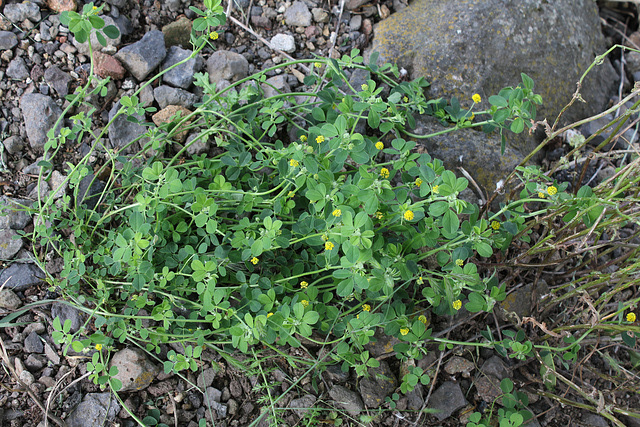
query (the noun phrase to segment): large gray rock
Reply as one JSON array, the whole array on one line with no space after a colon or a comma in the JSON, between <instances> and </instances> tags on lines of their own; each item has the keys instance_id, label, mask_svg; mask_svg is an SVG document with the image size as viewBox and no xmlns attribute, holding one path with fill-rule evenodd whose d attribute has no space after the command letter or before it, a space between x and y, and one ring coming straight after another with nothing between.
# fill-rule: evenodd
<instances>
[{"instance_id":1,"label":"large gray rock","mask_svg":"<svg viewBox=\"0 0 640 427\"><path fill-rule=\"evenodd\" d=\"M69 85L73 79L69 74L61 70L57 66L52 66L47 68L44 74L44 78L48 85L56 91L60 97L66 96L69 92Z\"/></svg>"},{"instance_id":2,"label":"large gray rock","mask_svg":"<svg viewBox=\"0 0 640 427\"><path fill-rule=\"evenodd\" d=\"M28 19L33 22L37 22L41 19L41 15L39 6L35 2L27 1L23 1L25 2L11 4L7 4L4 9L4 14L8 20L18 24L26 19Z\"/></svg>"},{"instance_id":3,"label":"large gray rock","mask_svg":"<svg viewBox=\"0 0 640 427\"><path fill-rule=\"evenodd\" d=\"M83 314L77 309L66 304L62 303L53 303L51 309L51 315L52 319L59 318L62 326L68 319L71 323L70 332L74 333L78 331L84 323L83 318Z\"/></svg>"},{"instance_id":4,"label":"large gray rock","mask_svg":"<svg viewBox=\"0 0 640 427\"><path fill-rule=\"evenodd\" d=\"M195 73L199 71L203 65L203 58L199 55L194 58L189 59L188 61L166 72L163 76L163 81L175 87L186 89L193 83ZM183 49L177 46L171 46L168 51L168 53L162 65L162 69L166 69L187 58L192 54L191 50Z\"/></svg>"},{"instance_id":5,"label":"large gray rock","mask_svg":"<svg viewBox=\"0 0 640 427\"><path fill-rule=\"evenodd\" d=\"M6 75L11 78L15 80L26 80L29 76L29 71L23 58L17 57L12 60L9 64L6 70Z\"/></svg>"},{"instance_id":6,"label":"large gray rock","mask_svg":"<svg viewBox=\"0 0 640 427\"><path fill-rule=\"evenodd\" d=\"M452 415L453 413L467 404L466 400L459 384L449 381L443 384L430 396L428 408L438 410L433 414L440 422Z\"/></svg>"},{"instance_id":7,"label":"large gray rock","mask_svg":"<svg viewBox=\"0 0 640 427\"><path fill-rule=\"evenodd\" d=\"M248 61L240 54L228 51L219 50L213 53L208 59L206 64L209 77L211 83L218 83L222 80L227 80L231 82L237 81L247 76L248 72Z\"/></svg>"},{"instance_id":8,"label":"large gray rock","mask_svg":"<svg viewBox=\"0 0 640 427\"><path fill-rule=\"evenodd\" d=\"M359 391L366 406L370 408L377 408L384 403L386 396L395 390L397 386L397 380L386 361L381 361L379 367L369 369L366 377L361 379L359 383Z\"/></svg>"},{"instance_id":9,"label":"large gray rock","mask_svg":"<svg viewBox=\"0 0 640 427\"><path fill-rule=\"evenodd\" d=\"M65 420L67 427L100 427L104 425L110 425L120 410L120 405L115 397L108 393L91 393L86 395L81 403L69 415Z\"/></svg>"},{"instance_id":10,"label":"large gray rock","mask_svg":"<svg viewBox=\"0 0 640 427\"><path fill-rule=\"evenodd\" d=\"M50 97L36 93L31 93L23 96L20 101L20 105L24 120L25 127L30 144L33 149L38 151L42 151L47 140L47 132L53 128L58 117L62 114L62 110ZM62 126L59 123L58 129Z\"/></svg>"},{"instance_id":11,"label":"large gray rock","mask_svg":"<svg viewBox=\"0 0 640 427\"><path fill-rule=\"evenodd\" d=\"M25 211L31 206L33 202L27 200L17 199L13 199L2 196L0 199L0 229L4 229L9 228L17 230L24 229L31 219L31 215Z\"/></svg>"},{"instance_id":12,"label":"large gray rock","mask_svg":"<svg viewBox=\"0 0 640 427\"><path fill-rule=\"evenodd\" d=\"M17 38L15 34L9 31L0 31L0 50L6 50L11 49L17 45Z\"/></svg>"},{"instance_id":13,"label":"large gray rock","mask_svg":"<svg viewBox=\"0 0 640 427\"><path fill-rule=\"evenodd\" d=\"M287 25L292 26L302 26L306 27L310 25L311 21L312 15L308 8L306 4L300 1L296 1L288 8L287 8L284 14L284 18Z\"/></svg>"},{"instance_id":14,"label":"large gray rock","mask_svg":"<svg viewBox=\"0 0 640 427\"><path fill-rule=\"evenodd\" d=\"M198 96L183 89L175 88L165 85L161 85L154 89L153 90L153 96L158 103L161 109L163 109L169 105L177 105L189 108L193 106L198 100Z\"/></svg>"},{"instance_id":15,"label":"large gray rock","mask_svg":"<svg viewBox=\"0 0 640 427\"><path fill-rule=\"evenodd\" d=\"M23 245L23 238L14 239L17 234L14 230L10 229L0 229L0 259L7 260L11 259L19 252Z\"/></svg>"},{"instance_id":16,"label":"large gray rock","mask_svg":"<svg viewBox=\"0 0 640 427\"><path fill-rule=\"evenodd\" d=\"M391 61L408 70L412 78L423 76L431 83L430 96L434 98L457 96L463 105L471 105L471 96L475 93L482 95L481 108L489 108L488 97L506 86L516 86L521 82L520 73L524 72L534 80L536 93L542 96L544 106L538 109L538 119L547 118L551 123L560 111L571 99L579 79L598 54L603 53L606 49L601 31L597 5L591 0L559 0L544 2L537 0L506 2L499 0L472 0L465 2L454 0L416 0L407 8L380 22L375 29L375 37L371 50L380 52L380 61ZM587 103L576 102L563 117L564 123L599 112L607 102L616 78L609 61L605 60L603 64L593 69L582 86L582 96ZM534 145L535 139L509 134L507 139L526 155Z\"/></svg>"},{"instance_id":17,"label":"large gray rock","mask_svg":"<svg viewBox=\"0 0 640 427\"><path fill-rule=\"evenodd\" d=\"M339 385L334 385L329 391L330 396L336 403L340 407L346 411L352 416L358 416L364 409L364 404L359 394L344 387Z\"/></svg>"},{"instance_id":18,"label":"large gray rock","mask_svg":"<svg viewBox=\"0 0 640 427\"><path fill-rule=\"evenodd\" d=\"M148 32L138 41L121 49L115 56L134 77L139 81L144 80L147 75L159 65L165 57L167 53L162 32L158 30L153 30Z\"/></svg>"}]
</instances>

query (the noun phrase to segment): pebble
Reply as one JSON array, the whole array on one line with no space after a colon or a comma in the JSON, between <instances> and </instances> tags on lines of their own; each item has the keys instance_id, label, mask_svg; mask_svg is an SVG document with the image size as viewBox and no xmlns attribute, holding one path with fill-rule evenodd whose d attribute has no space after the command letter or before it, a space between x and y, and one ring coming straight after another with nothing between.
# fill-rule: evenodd
<instances>
[{"instance_id":1,"label":"pebble","mask_svg":"<svg viewBox=\"0 0 640 427\"><path fill-rule=\"evenodd\" d=\"M47 5L51 10L57 13L68 11L75 11L77 7L76 0L48 0Z\"/></svg>"},{"instance_id":2,"label":"pebble","mask_svg":"<svg viewBox=\"0 0 640 427\"><path fill-rule=\"evenodd\" d=\"M284 14L284 18L287 25L292 26L297 26L306 27L310 25L311 21L312 15L308 8L306 4L300 1L294 1L292 5L285 10Z\"/></svg>"},{"instance_id":3,"label":"pebble","mask_svg":"<svg viewBox=\"0 0 640 427\"><path fill-rule=\"evenodd\" d=\"M190 38L192 23L187 17L181 17L181 18L162 27L162 31L165 40L165 44L167 47L176 46L180 46L188 50L191 47Z\"/></svg>"},{"instance_id":4,"label":"pebble","mask_svg":"<svg viewBox=\"0 0 640 427\"><path fill-rule=\"evenodd\" d=\"M169 105L179 105L188 108L192 107L198 101L198 97L194 94L185 90L164 85L163 85L153 89L153 96L158 103L161 109Z\"/></svg>"},{"instance_id":5,"label":"pebble","mask_svg":"<svg viewBox=\"0 0 640 427\"><path fill-rule=\"evenodd\" d=\"M292 410L299 418L303 418L309 411L314 405L317 399L315 395L308 394L300 398L294 399L289 403L288 408Z\"/></svg>"},{"instance_id":6,"label":"pebble","mask_svg":"<svg viewBox=\"0 0 640 427\"><path fill-rule=\"evenodd\" d=\"M211 83L218 83L222 80L227 80L233 83L247 76L248 74L248 60L238 53L222 50L220 50L213 53L206 62L207 70L209 74L209 79Z\"/></svg>"},{"instance_id":7,"label":"pebble","mask_svg":"<svg viewBox=\"0 0 640 427\"><path fill-rule=\"evenodd\" d=\"M194 133L194 134L189 135L185 144L187 153L189 153L191 156L203 154L208 152L211 145L208 139L204 141L200 138L196 139L199 135Z\"/></svg>"},{"instance_id":8,"label":"pebble","mask_svg":"<svg viewBox=\"0 0 640 427\"><path fill-rule=\"evenodd\" d=\"M323 9L321 8L313 8L311 12L312 12L313 18L316 22L321 23L328 23L330 19L329 13Z\"/></svg>"},{"instance_id":9,"label":"pebble","mask_svg":"<svg viewBox=\"0 0 640 427\"><path fill-rule=\"evenodd\" d=\"M37 371L43 368L47 364L47 360L44 356L37 354L30 354L27 358L24 363L27 369L31 371Z\"/></svg>"},{"instance_id":10,"label":"pebble","mask_svg":"<svg viewBox=\"0 0 640 427\"><path fill-rule=\"evenodd\" d=\"M41 14L38 5L30 1L26 1L19 3L7 4L4 9L4 14L8 20L15 23L24 21L28 19L33 22L38 22L41 18Z\"/></svg>"},{"instance_id":11,"label":"pebble","mask_svg":"<svg viewBox=\"0 0 640 427\"><path fill-rule=\"evenodd\" d=\"M24 229L31 219L31 215L25 211L32 205L31 201L20 199L13 199L3 196L0 199L0 229L5 229L10 228L16 230L20 230Z\"/></svg>"},{"instance_id":12,"label":"pebble","mask_svg":"<svg viewBox=\"0 0 640 427\"><path fill-rule=\"evenodd\" d=\"M30 74L25 62L21 57L17 57L10 62L8 66L6 71L6 75L11 78L17 80L24 80L28 78Z\"/></svg>"},{"instance_id":13,"label":"pebble","mask_svg":"<svg viewBox=\"0 0 640 427\"><path fill-rule=\"evenodd\" d=\"M119 351L113 355L110 362L110 366L116 366L118 370L118 374L114 377L122 382L122 387L120 391L124 392L126 391L141 390L149 386L161 370L154 364L148 360L144 352L135 348L128 348Z\"/></svg>"},{"instance_id":14,"label":"pebble","mask_svg":"<svg viewBox=\"0 0 640 427\"><path fill-rule=\"evenodd\" d=\"M445 370L448 374L453 375L458 373L462 373L462 377L469 378L471 371L475 369L475 365L471 362L464 358L458 356L454 356L449 360L445 366Z\"/></svg>"},{"instance_id":15,"label":"pebble","mask_svg":"<svg viewBox=\"0 0 640 427\"><path fill-rule=\"evenodd\" d=\"M351 416L356 417L364 410L364 404L359 394L340 385L334 385L329 391L329 395L336 403L340 407L349 413Z\"/></svg>"},{"instance_id":16,"label":"pebble","mask_svg":"<svg viewBox=\"0 0 640 427\"><path fill-rule=\"evenodd\" d=\"M291 53L295 51L295 40L292 35L284 34L277 34L271 39L270 43L273 49L279 50L284 52Z\"/></svg>"},{"instance_id":17,"label":"pebble","mask_svg":"<svg viewBox=\"0 0 640 427\"><path fill-rule=\"evenodd\" d=\"M201 70L204 61L200 55L194 58L190 58L187 62L175 67L163 74L162 78L163 82L175 87L186 89L193 83L195 73ZM162 64L163 70L172 66L188 58L194 52L191 50L187 50L177 46L171 46L168 51L167 55Z\"/></svg>"},{"instance_id":18,"label":"pebble","mask_svg":"<svg viewBox=\"0 0 640 427\"><path fill-rule=\"evenodd\" d=\"M165 123L170 123L176 114L180 114L180 117L184 117L191 113L191 111L184 107L175 105L169 105L153 115L152 118L153 122L158 126ZM188 131L185 130L177 134L174 134L173 137L176 141L182 143L186 139ZM187 125L192 121L190 120L184 125Z\"/></svg>"},{"instance_id":19,"label":"pebble","mask_svg":"<svg viewBox=\"0 0 640 427\"><path fill-rule=\"evenodd\" d=\"M18 43L17 38L15 34L9 31L0 31L0 50L6 50L11 49L17 45Z\"/></svg>"},{"instance_id":20,"label":"pebble","mask_svg":"<svg viewBox=\"0 0 640 427\"><path fill-rule=\"evenodd\" d=\"M48 68L44 73L45 80L50 87L55 90L60 97L66 96L69 92L69 85L73 79L69 74L62 71L57 66L53 66Z\"/></svg>"},{"instance_id":21,"label":"pebble","mask_svg":"<svg viewBox=\"0 0 640 427\"><path fill-rule=\"evenodd\" d=\"M50 97L35 93L23 95L20 101L20 106L24 119L25 128L32 148L37 151L42 151L47 140L47 132L54 126L57 119L62 114L62 110Z\"/></svg>"},{"instance_id":22,"label":"pebble","mask_svg":"<svg viewBox=\"0 0 640 427\"><path fill-rule=\"evenodd\" d=\"M439 421L443 421L459 409L466 406L467 402L458 383L448 381L443 384L431 395L428 407L438 411L433 414Z\"/></svg>"},{"instance_id":23,"label":"pebble","mask_svg":"<svg viewBox=\"0 0 640 427\"><path fill-rule=\"evenodd\" d=\"M83 323L80 311L66 304L62 303L53 303L51 310L51 315L52 319L59 317L61 324L65 324L66 320L70 320L71 324L70 333L74 333L79 330Z\"/></svg>"},{"instance_id":24,"label":"pebble","mask_svg":"<svg viewBox=\"0 0 640 427\"><path fill-rule=\"evenodd\" d=\"M42 341L39 335L35 332L31 332L24 340L24 348L27 353L37 353L39 354L44 352L44 346Z\"/></svg>"},{"instance_id":25,"label":"pebble","mask_svg":"<svg viewBox=\"0 0 640 427\"><path fill-rule=\"evenodd\" d=\"M359 381L359 390L365 405L369 408L377 408L384 403L385 397L389 394L394 391L397 386L397 380L395 376L392 372L387 362L383 360L377 368L369 368L369 375Z\"/></svg>"},{"instance_id":26,"label":"pebble","mask_svg":"<svg viewBox=\"0 0 640 427\"><path fill-rule=\"evenodd\" d=\"M359 30L362 24L362 15L354 15L351 19L349 23L349 27L351 31L355 31Z\"/></svg>"},{"instance_id":27,"label":"pebble","mask_svg":"<svg viewBox=\"0 0 640 427\"><path fill-rule=\"evenodd\" d=\"M261 88L263 89L265 98L266 98L278 95L280 93L287 93L291 92L286 73L278 76L271 77L266 80L265 83L261 83Z\"/></svg>"},{"instance_id":28,"label":"pebble","mask_svg":"<svg viewBox=\"0 0 640 427\"><path fill-rule=\"evenodd\" d=\"M79 184L76 202L76 206L86 205L88 209L93 210L95 207L105 187L105 183L95 178L94 174L89 174L82 179Z\"/></svg>"},{"instance_id":29,"label":"pebble","mask_svg":"<svg viewBox=\"0 0 640 427\"><path fill-rule=\"evenodd\" d=\"M0 259L9 260L13 258L19 251L23 245L23 238L16 239L12 238L17 235L14 230L8 229L0 229Z\"/></svg>"},{"instance_id":30,"label":"pebble","mask_svg":"<svg viewBox=\"0 0 640 427\"><path fill-rule=\"evenodd\" d=\"M10 310L14 310L20 307L22 303L20 299L12 290L8 289L2 289L0 292L0 308L4 308Z\"/></svg>"},{"instance_id":31,"label":"pebble","mask_svg":"<svg viewBox=\"0 0 640 427\"><path fill-rule=\"evenodd\" d=\"M121 149L128 145L132 141L146 132L146 128L140 124L129 121L126 114L121 114L114 120L109 128L108 133L110 143L113 148ZM114 103L108 115L110 121L113 120L120 107L119 103ZM126 153L134 151L138 151L134 144L129 146L123 151ZM144 120L144 117L136 114L132 116L139 120ZM144 144L148 138L143 138L139 143Z\"/></svg>"},{"instance_id":32,"label":"pebble","mask_svg":"<svg viewBox=\"0 0 640 427\"><path fill-rule=\"evenodd\" d=\"M121 49L115 56L134 77L139 81L143 81L162 61L165 57L167 53L164 42L164 36L161 31L153 30L148 32L138 41Z\"/></svg>"},{"instance_id":33,"label":"pebble","mask_svg":"<svg viewBox=\"0 0 640 427\"><path fill-rule=\"evenodd\" d=\"M51 175L50 182L52 190L55 191L54 198L55 199L61 198L65 194L68 187L69 182L66 176L61 174L58 170L54 170Z\"/></svg>"},{"instance_id":34,"label":"pebble","mask_svg":"<svg viewBox=\"0 0 640 427\"><path fill-rule=\"evenodd\" d=\"M108 393L91 393L86 395L82 401L68 416L65 420L67 427L81 427L109 425L114 421L116 416L120 410L120 405L115 397Z\"/></svg>"}]
</instances>

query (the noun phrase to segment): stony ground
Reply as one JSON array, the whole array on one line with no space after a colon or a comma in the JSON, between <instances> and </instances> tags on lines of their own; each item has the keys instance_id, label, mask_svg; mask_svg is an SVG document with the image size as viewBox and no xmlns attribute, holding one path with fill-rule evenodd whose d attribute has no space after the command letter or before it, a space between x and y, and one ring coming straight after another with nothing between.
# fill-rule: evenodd
<instances>
[{"instance_id":1,"label":"stony ground","mask_svg":"<svg viewBox=\"0 0 640 427\"><path fill-rule=\"evenodd\" d=\"M193 427L203 418L218 426L246 426L258 418L268 396L284 396L275 406L292 410L278 412L282 425L298 425L307 411L296 409L316 406L318 423L335 424L336 415L347 425L366 425L359 415L371 415L371 425L403 426L440 424L458 425L497 396L496 383L509 376L530 398L530 410L539 417L532 425L607 425L603 417L575 409L568 409L536 395L535 367L501 359L491 350L464 352L431 350L418 364L434 377L433 382L400 398L395 409L379 402L396 390L401 372L405 369L389 351L393 344L381 334L368 351L383 362L370 378L357 380L353 372L345 373L333 365L319 376L289 366L280 355L261 349L259 362L237 356L247 371L209 351L202 358L209 362L199 373L181 377L164 375L144 354L125 348L116 357L123 371L154 374L142 391L121 393L126 405L140 418L151 415L168 425ZM46 410L71 426L107 425L134 426L135 422L116 400L85 379L84 357L63 357L60 347L51 339L53 317L71 320L73 331L82 327L84 321L80 313L64 304L48 302L59 297L40 282L41 273L30 260L35 255L22 239L14 240L15 230L32 231L32 218L21 211L0 219L0 258L6 265L0 279L7 286L0 294L0 306L7 315L30 303L32 308L14 320L19 326L4 327L0 334L12 370L4 369L0 394L0 426L44 426L43 415ZM46 129L65 105L64 97L85 81L88 69L87 47L74 42L54 12L68 1L35 1L2 5L0 24L0 79L2 152L0 165L2 204L6 206L36 199L39 192L54 191L64 194L63 174L55 172L48 188L37 188L38 162L42 153ZM407 5L400 0L386 1L348 0L344 5L310 0L288 2L269 0L238 0L230 10L234 20L219 30L218 51L204 50L202 57L175 70L141 93L142 102L161 111L151 119L158 123L173 115L177 108L189 108L200 99L192 84L194 72L207 71L219 86L282 62L285 57L339 56L355 47L365 49L371 41L374 24ZM108 0L104 11L108 24L116 24L123 34L95 56L98 74L113 77L105 96L88 100L96 107L94 126L107 122L114 112L114 102L137 89L159 67L168 67L188 55L188 33L195 14L188 9L190 1ZM470 339L489 321L462 313L454 319L433 319L435 331L452 330L451 338ZM126 143L132 134L141 134L144 129L124 120L115 123L108 142L117 147ZM270 83L280 90L297 91L303 76L293 72L270 74ZM71 146L66 154L70 162L87 152L88 145ZM295 357L319 358L321 349L310 346L303 352L292 350ZM552 160L564 153L565 147L560 140L548 156ZM191 154L208 153L213 147L193 144ZM61 270L60 261L52 260L46 267L53 275ZM426 407L440 409L438 415L415 415ZM525 287L520 295L531 297L531 290ZM612 171L601 166L602 178ZM133 383L125 383L125 390L135 388ZM268 426L266 415L258 425ZM29 386L30 396L22 387Z\"/></svg>"}]
</instances>

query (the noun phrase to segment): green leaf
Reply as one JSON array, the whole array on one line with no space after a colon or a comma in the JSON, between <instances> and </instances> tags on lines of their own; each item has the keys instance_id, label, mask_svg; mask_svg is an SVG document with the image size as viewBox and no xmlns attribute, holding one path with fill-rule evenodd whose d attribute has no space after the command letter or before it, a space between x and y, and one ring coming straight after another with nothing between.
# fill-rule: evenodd
<instances>
[{"instance_id":1,"label":"green leaf","mask_svg":"<svg viewBox=\"0 0 640 427\"><path fill-rule=\"evenodd\" d=\"M97 30L103 28L105 24L104 20L97 16L93 15L88 17L88 19L92 27Z\"/></svg>"},{"instance_id":2,"label":"green leaf","mask_svg":"<svg viewBox=\"0 0 640 427\"><path fill-rule=\"evenodd\" d=\"M116 26L112 25L111 25L104 27L103 31L106 36L112 39L116 39L120 34L119 30Z\"/></svg>"},{"instance_id":3,"label":"green leaf","mask_svg":"<svg viewBox=\"0 0 640 427\"><path fill-rule=\"evenodd\" d=\"M455 233L459 228L460 223L458 217L451 209L447 209L442 219L443 229L450 235Z\"/></svg>"},{"instance_id":4,"label":"green leaf","mask_svg":"<svg viewBox=\"0 0 640 427\"><path fill-rule=\"evenodd\" d=\"M531 90L533 90L534 86L534 81L529 76L524 73L521 73L522 82L526 89Z\"/></svg>"},{"instance_id":5,"label":"green leaf","mask_svg":"<svg viewBox=\"0 0 640 427\"><path fill-rule=\"evenodd\" d=\"M518 117L511 123L510 130L515 133L517 134L521 133L524 129L525 123L524 125L524 120L520 117Z\"/></svg>"},{"instance_id":6,"label":"green leaf","mask_svg":"<svg viewBox=\"0 0 640 427\"><path fill-rule=\"evenodd\" d=\"M508 100L503 97L498 95L494 95L489 97L489 101L491 105L498 107L508 107Z\"/></svg>"}]
</instances>

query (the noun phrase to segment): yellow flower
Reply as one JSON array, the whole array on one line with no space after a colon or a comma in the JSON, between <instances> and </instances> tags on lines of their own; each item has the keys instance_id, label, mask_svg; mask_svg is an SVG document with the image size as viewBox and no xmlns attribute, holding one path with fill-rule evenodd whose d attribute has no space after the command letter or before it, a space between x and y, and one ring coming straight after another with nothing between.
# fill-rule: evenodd
<instances>
[{"instance_id":1,"label":"yellow flower","mask_svg":"<svg viewBox=\"0 0 640 427\"><path fill-rule=\"evenodd\" d=\"M299 166L299 162L297 160L293 159L292 158L289 162L290 166L295 167Z\"/></svg>"},{"instance_id":2,"label":"yellow flower","mask_svg":"<svg viewBox=\"0 0 640 427\"><path fill-rule=\"evenodd\" d=\"M307 300L301 300L301 303L305 308L308 307L309 303Z\"/></svg>"},{"instance_id":3,"label":"yellow flower","mask_svg":"<svg viewBox=\"0 0 640 427\"><path fill-rule=\"evenodd\" d=\"M327 251L331 251L335 246L332 242L328 241L325 244L325 250Z\"/></svg>"},{"instance_id":4,"label":"yellow flower","mask_svg":"<svg viewBox=\"0 0 640 427\"><path fill-rule=\"evenodd\" d=\"M409 97L404 96L403 98L403 102L407 103L409 101L408 98Z\"/></svg>"},{"instance_id":5,"label":"yellow flower","mask_svg":"<svg viewBox=\"0 0 640 427\"><path fill-rule=\"evenodd\" d=\"M101 351L103 347L103 345L101 344L97 344L96 343L95 348L97 351Z\"/></svg>"},{"instance_id":6,"label":"yellow flower","mask_svg":"<svg viewBox=\"0 0 640 427\"><path fill-rule=\"evenodd\" d=\"M432 192L435 194L439 194L439 187L440 186L436 185L432 188Z\"/></svg>"},{"instance_id":7,"label":"yellow flower","mask_svg":"<svg viewBox=\"0 0 640 427\"><path fill-rule=\"evenodd\" d=\"M306 142L308 138L307 137L306 135L301 135L300 139L301 139L302 142Z\"/></svg>"},{"instance_id":8,"label":"yellow flower","mask_svg":"<svg viewBox=\"0 0 640 427\"><path fill-rule=\"evenodd\" d=\"M325 240L325 242L329 240L329 238L327 234L325 232L321 237L324 242Z\"/></svg>"},{"instance_id":9,"label":"yellow flower","mask_svg":"<svg viewBox=\"0 0 640 427\"><path fill-rule=\"evenodd\" d=\"M472 121L475 119L475 114L472 113L472 114L469 118L469 119L467 120Z\"/></svg>"},{"instance_id":10,"label":"yellow flower","mask_svg":"<svg viewBox=\"0 0 640 427\"><path fill-rule=\"evenodd\" d=\"M300 286L303 290L304 289L308 287L308 282L304 281L303 280L300 284Z\"/></svg>"},{"instance_id":11,"label":"yellow flower","mask_svg":"<svg viewBox=\"0 0 640 427\"><path fill-rule=\"evenodd\" d=\"M541 192L538 192L538 197L540 198L544 198L546 197L545 193Z\"/></svg>"},{"instance_id":12,"label":"yellow flower","mask_svg":"<svg viewBox=\"0 0 640 427\"><path fill-rule=\"evenodd\" d=\"M314 65L316 68L320 68L324 65L320 62L315 62Z\"/></svg>"},{"instance_id":13,"label":"yellow flower","mask_svg":"<svg viewBox=\"0 0 640 427\"><path fill-rule=\"evenodd\" d=\"M359 319L359 314L358 315L357 313L356 318Z\"/></svg>"},{"instance_id":14,"label":"yellow flower","mask_svg":"<svg viewBox=\"0 0 640 427\"><path fill-rule=\"evenodd\" d=\"M97 10L98 9L95 5L94 7L93 5L92 10Z\"/></svg>"},{"instance_id":15,"label":"yellow flower","mask_svg":"<svg viewBox=\"0 0 640 427\"><path fill-rule=\"evenodd\" d=\"M405 220L409 221L413 220L414 216L414 213L410 210L406 210L403 215Z\"/></svg>"},{"instance_id":16,"label":"yellow flower","mask_svg":"<svg viewBox=\"0 0 640 427\"><path fill-rule=\"evenodd\" d=\"M287 197L291 198L295 196L295 192L293 191L289 191L287 195Z\"/></svg>"},{"instance_id":17,"label":"yellow flower","mask_svg":"<svg viewBox=\"0 0 640 427\"><path fill-rule=\"evenodd\" d=\"M253 264L256 265L259 261L260 260L256 257L254 257L249 261Z\"/></svg>"},{"instance_id":18,"label":"yellow flower","mask_svg":"<svg viewBox=\"0 0 640 427\"><path fill-rule=\"evenodd\" d=\"M457 259L455 262L457 266L462 266L464 265L464 261L461 259Z\"/></svg>"},{"instance_id":19,"label":"yellow flower","mask_svg":"<svg viewBox=\"0 0 640 427\"><path fill-rule=\"evenodd\" d=\"M631 312L626 315L626 320L629 322L635 322L636 320L636 314L632 312Z\"/></svg>"},{"instance_id":20,"label":"yellow flower","mask_svg":"<svg viewBox=\"0 0 640 427\"><path fill-rule=\"evenodd\" d=\"M427 319L425 315L420 315L418 318L419 321L426 325L427 323Z\"/></svg>"},{"instance_id":21,"label":"yellow flower","mask_svg":"<svg viewBox=\"0 0 640 427\"><path fill-rule=\"evenodd\" d=\"M500 229L500 223L497 221L492 221L491 224L491 228L496 231Z\"/></svg>"},{"instance_id":22,"label":"yellow flower","mask_svg":"<svg viewBox=\"0 0 640 427\"><path fill-rule=\"evenodd\" d=\"M316 138L316 142L319 144L325 141L325 140L324 136L321 135Z\"/></svg>"},{"instance_id":23,"label":"yellow flower","mask_svg":"<svg viewBox=\"0 0 640 427\"><path fill-rule=\"evenodd\" d=\"M424 181L420 178L416 178L415 183L416 186L419 187L420 187L423 182Z\"/></svg>"},{"instance_id":24,"label":"yellow flower","mask_svg":"<svg viewBox=\"0 0 640 427\"><path fill-rule=\"evenodd\" d=\"M378 150L382 150L384 148L384 144L380 141L378 141L375 145L375 146Z\"/></svg>"},{"instance_id":25,"label":"yellow flower","mask_svg":"<svg viewBox=\"0 0 640 427\"><path fill-rule=\"evenodd\" d=\"M273 317L273 313L272 312L268 312L270 313L267 313L267 318L271 317L272 315Z\"/></svg>"},{"instance_id":26,"label":"yellow flower","mask_svg":"<svg viewBox=\"0 0 640 427\"><path fill-rule=\"evenodd\" d=\"M215 40L218 39L219 35L216 31L214 31L210 33L209 36L211 40Z\"/></svg>"},{"instance_id":27,"label":"yellow flower","mask_svg":"<svg viewBox=\"0 0 640 427\"><path fill-rule=\"evenodd\" d=\"M400 331L401 335L405 336L409 333L409 329L407 328L404 328L400 329Z\"/></svg>"},{"instance_id":28,"label":"yellow flower","mask_svg":"<svg viewBox=\"0 0 640 427\"><path fill-rule=\"evenodd\" d=\"M375 217L379 220L381 220L384 216L384 214L382 212L378 211L375 213Z\"/></svg>"},{"instance_id":29,"label":"yellow flower","mask_svg":"<svg viewBox=\"0 0 640 427\"><path fill-rule=\"evenodd\" d=\"M362 306L362 310L368 312L370 312L371 308L372 307L368 304L363 304Z\"/></svg>"},{"instance_id":30,"label":"yellow flower","mask_svg":"<svg viewBox=\"0 0 640 427\"><path fill-rule=\"evenodd\" d=\"M546 189L547 193L552 196L556 194L558 190L557 189L555 186L551 186Z\"/></svg>"},{"instance_id":31,"label":"yellow flower","mask_svg":"<svg viewBox=\"0 0 640 427\"><path fill-rule=\"evenodd\" d=\"M341 215L341 210L339 209L335 209L332 213L333 216L336 217L340 217Z\"/></svg>"},{"instance_id":32,"label":"yellow flower","mask_svg":"<svg viewBox=\"0 0 640 427\"><path fill-rule=\"evenodd\" d=\"M361 87L362 90L365 91L369 89L367 88L369 88L367 84L362 84Z\"/></svg>"},{"instance_id":33,"label":"yellow flower","mask_svg":"<svg viewBox=\"0 0 640 427\"><path fill-rule=\"evenodd\" d=\"M457 300L453 302L452 305L455 310L460 310L461 306L462 308L462 304L461 300Z\"/></svg>"},{"instance_id":34,"label":"yellow flower","mask_svg":"<svg viewBox=\"0 0 640 427\"><path fill-rule=\"evenodd\" d=\"M417 281L418 284L422 284L424 283L423 278L422 276L419 276L416 281Z\"/></svg>"},{"instance_id":35,"label":"yellow flower","mask_svg":"<svg viewBox=\"0 0 640 427\"><path fill-rule=\"evenodd\" d=\"M380 175L384 178L388 178L390 175L390 173L388 169L383 167L380 171Z\"/></svg>"},{"instance_id":36,"label":"yellow flower","mask_svg":"<svg viewBox=\"0 0 640 427\"><path fill-rule=\"evenodd\" d=\"M475 104L476 103L480 103L481 101L481 96L477 93L472 96L472 99Z\"/></svg>"}]
</instances>

